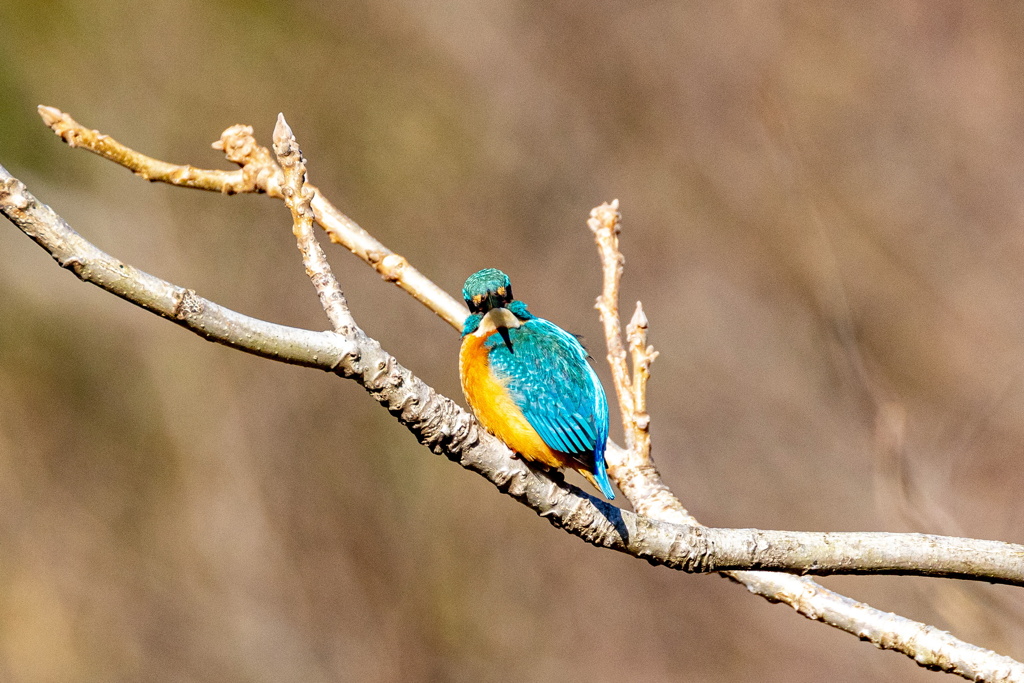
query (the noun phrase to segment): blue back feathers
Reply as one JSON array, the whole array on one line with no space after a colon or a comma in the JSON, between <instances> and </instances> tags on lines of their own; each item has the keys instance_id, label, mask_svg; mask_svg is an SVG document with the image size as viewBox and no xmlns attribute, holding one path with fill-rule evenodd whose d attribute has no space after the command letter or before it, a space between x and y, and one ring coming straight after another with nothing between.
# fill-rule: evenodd
<instances>
[{"instance_id":1,"label":"blue back feathers","mask_svg":"<svg viewBox=\"0 0 1024 683\"><path fill-rule=\"evenodd\" d=\"M609 499L615 498L606 471L605 452L609 426L608 404L602 385L587 360L587 352L575 337L548 321L532 315L521 301L514 300L509 278L498 269L484 269L469 276L462 292L472 314L464 322L463 336L474 333L489 310L502 307L512 312L521 324L515 328L502 328L484 342L491 371L505 385L513 401L522 411L527 421L550 448L566 455L592 474L603 494Z\"/></svg>"},{"instance_id":2,"label":"blue back feathers","mask_svg":"<svg viewBox=\"0 0 1024 683\"><path fill-rule=\"evenodd\" d=\"M486 344L492 372L507 383L509 393L528 421L549 447L571 457L593 473L604 495L610 499L615 497L607 477L604 455L608 433L608 403L600 382L587 360L587 352L575 337L547 320L531 316L522 302L515 301L507 307L524 323L520 327L508 330L511 343L511 350L499 335L490 336Z\"/></svg>"}]
</instances>

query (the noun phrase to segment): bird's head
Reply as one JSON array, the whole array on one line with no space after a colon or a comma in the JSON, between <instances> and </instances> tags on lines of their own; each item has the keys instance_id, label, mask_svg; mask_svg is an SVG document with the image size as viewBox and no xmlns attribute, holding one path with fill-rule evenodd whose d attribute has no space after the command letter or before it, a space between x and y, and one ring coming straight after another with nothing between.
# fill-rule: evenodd
<instances>
[{"instance_id":1,"label":"bird's head","mask_svg":"<svg viewBox=\"0 0 1024 683\"><path fill-rule=\"evenodd\" d=\"M478 271L467 279L463 288L463 295L471 314L464 323L463 335L477 332L486 334L497 330L501 332L503 338L507 338L507 329L519 327L521 322L532 317L523 303L514 300L511 284L507 275L499 270L491 268Z\"/></svg>"},{"instance_id":2,"label":"bird's head","mask_svg":"<svg viewBox=\"0 0 1024 683\"><path fill-rule=\"evenodd\" d=\"M472 314L485 314L492 309L505 307L514 300L510 281L507 275L499 270L491 268L478 271L467 279L463 288L463 297Z\"/></svg>"}]
</instances>

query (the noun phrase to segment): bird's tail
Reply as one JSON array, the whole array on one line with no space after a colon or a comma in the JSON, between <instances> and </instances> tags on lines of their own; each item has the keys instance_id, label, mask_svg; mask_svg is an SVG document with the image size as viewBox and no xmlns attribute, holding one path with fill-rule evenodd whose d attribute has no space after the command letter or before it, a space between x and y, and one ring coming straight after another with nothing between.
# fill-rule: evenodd
<instances>
[{"instance_id":1,"label":"bird's tail","mask_svg":"<svg viewBox=\"0 0 1024 683\"><path fill-rule=\"evenodd\" d=\"M607 474L603 453L595 453L594 471L590 471L582 468L578 470L583 476L609 500L616 498Z\"/></svg>"}]
</instances>

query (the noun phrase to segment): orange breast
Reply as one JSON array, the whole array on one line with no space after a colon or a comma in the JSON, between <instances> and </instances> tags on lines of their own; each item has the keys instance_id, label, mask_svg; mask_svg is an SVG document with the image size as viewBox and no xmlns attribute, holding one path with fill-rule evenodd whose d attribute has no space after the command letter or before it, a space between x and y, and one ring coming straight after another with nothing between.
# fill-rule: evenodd
<instances>
[{"instance_id":1,"label":"orange breast","mask_svg":"<svg viewBox=\"0 0 1024 683\"><path fill-rule=\"evenodd\" d=\"M487 350L484 345L486 338L471 334L464 337L460 353L460 374L463 391L470 406L479 421L487 430L525 458L552 467L562 467L570 463L567 457L552 450L535 431L511 397L505 385L492 373L487 357Z\"/></svg>"}]
</instances>

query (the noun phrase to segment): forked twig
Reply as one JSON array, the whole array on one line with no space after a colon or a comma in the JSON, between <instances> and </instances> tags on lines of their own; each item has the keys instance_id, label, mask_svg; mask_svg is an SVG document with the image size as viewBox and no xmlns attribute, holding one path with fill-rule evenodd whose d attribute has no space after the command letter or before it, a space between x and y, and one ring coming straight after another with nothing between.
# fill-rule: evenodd
<instances>
[{"instance_id":1,"label":"forked twig","mask_svg":"<svg viewBox=\"0 0 1024 683\"><path fill-rule=\"evenodd\" d=\"M632 377L628 374L618 311L618 292L625 259L617 247L621 218L616 200L594 208L588 223L595 236L604 275L604 288L597 304L604 327L615 388L619 401L628 449L609 449L609 472L636 511L650 518L680 524L699 525L662 480L650 454L650 418L646 411L646 389L651 363L658 354L647 342L648 321L639 302L627 332L632 359ZM728 571L721 574L771 601L786 604L805 617L817 620L853 634L882 648L897 651L911 657L921 666L953 673L972 680L1021 680L1024 676L1024 665L985 649L960 641L948 633L898 615L881 611L825 588L810 578L756 571Z\"/></svg>"},{"instance_id":2,"label":"forked twig","mask_svg":"<svg viewBox=\"0 0 1024 683\"><path fill-rule=\"evenodd\" d=\"M284 180L282 172L269 151L254 139L252 126L236 125L228 128L213 146L224 153L228 160L241 166L237 171L209 170L159 161L126 147L112 138L82 126L69 115L55 108L41 105L38 110L45 123L70 146L83 148L129 169L144 179L228 194L241 193L264 193L281 199ZM399 286L455 328L460 329L468 311L462 302L452 297L414 267L403 257L390 250L327 200L316 186L307 185L313 193L310 203L315 219L328 234L331 241L343 246L370 265L386 280Z\"/></svg>"}]
</instances>

